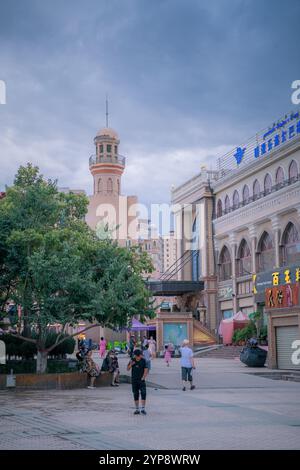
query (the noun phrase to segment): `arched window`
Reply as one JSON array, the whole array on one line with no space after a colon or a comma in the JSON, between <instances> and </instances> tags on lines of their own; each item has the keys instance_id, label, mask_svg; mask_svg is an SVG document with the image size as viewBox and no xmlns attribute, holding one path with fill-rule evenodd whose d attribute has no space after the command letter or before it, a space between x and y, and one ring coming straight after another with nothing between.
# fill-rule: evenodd
<instances>
[{"instance_id":1,"label":"arched window","mask_svg":"<svg viewBox=\"0 0 300 470\"><path fill-rule=\"evenodd\" d=\"M107 191L108 193L112 193L113 191L113 182L111 178L109 178L107 182Z\"/></svg>"},{"instance_id":2,"label":"arched window","mask_svg":"<svg viewBox=\"0 0 300 470\"><path fill-rule=\"evenodd\" d=\"M233 196L233 208L236 209L239 207L239 194L237 190L235 190Z\"/></svg>"},{"instance_id":3,"label":"arched window","mask_svg":"<svg viewBox=\"0 0 300 470\"><path fill-rule=\"evenodd\" d=\"M259 197L260 191L260 186L258 181L257 178L254 182L253 187L253 199L257 199Z\"/></svg>"},{"instance_id":4,"label":"arched window","mask_svg":"<svg viewBox=\"0 0 300 470\"><path fill-rule=\"evenodd\" d=\"M276 184L280 186L283 184L284 180L284 172L282 168L283 167L279 167L276 172Z\"/></svg>"},{"instance_id":5,"label":"arched window","mask_svg":"<svg viewBox=\"0 0 300 470\"><path fill-rule=\"evenodd\" d=\"M289 168L289 179L293 181L295 181L297 179L298 173L297 163L294 160L290 163Z\"/></svg>"},{"instance_id":6,"label":"arched window","mask_svg":"<svg viewBox=\"0 0 300 470\"><path fill-rule=\"evenodd\" d=\"M283 235L282 258L282 265L288 265L298 263L300 263L300 238L299 233L294 224L290 222L287 226L285 230Z\"/></svg>"},{"instance_id":7,"label":"arched window","mask_svg":"<svg viewBox=\"0 0 300 470\"><path fill-rule=\"evenodd\" d=\"M121 181L117 180L117 189L119 195L120 193L120 182Z\"/></svg>"},{"instance_id":8,"label":"arched window","mask_svg":"<svg viewBox=\"0 0 300 470\"><path fill-rule=\"evenodd\" d=\"M269 173L265 176L264 181L264 190L265 194L269 194L271 192L272 188L272 180L270 175Z\"/></svg>"},{"instance_id":9,"label":"arched window","mask_svg":"<svg viewBox=\"0 0 300 470\"><path fill-rule=\"evenodd\" d=\"M231 279L232 274L232 270L231 257L228 249L225 245L222 250L220 255L219 272L219 276L220 280L224 280Z\"/></svg>"},{"instance_id":10,"label":"arched window","mask_svg":"<svg viewBox=\"0 0 300 470\"><path fill-rule=\"evenodd\" d=\"M226 195L225 200L225 213L228 213L230 209L230 201L228 195Z\"/></svg>"},{"instance_id":11,"label":"arched window","mask_svg":"<svg viewBox=\"0 0 300 470\"><path fill-rule=\"evenodd\" d=\"M275 264L275 251L273 242L271 236L266 232L264 232L262 236L258 245L258 269L260 272L272 270Z\"/></svg>"},{"instance_id":12,"label":"arched window","mask_svg":"<svg viewBox=\"0 0 300 470\"><path fill-rule=\"evenodd\" d=\"M246 204L248 203L250 198L250 194L248 185L245 185L243 189L243 203Z\"/></svg>"},{"instance_id":13,"label":"arched window","mask_svg":"<svg viewBox=\"0 0 300 470\"><path fill-rule=\"evenodd\" d=\"M222 207L222 201L220 198L217 203L217 217L221 217L222 215L223 208Z\"/></svg>"},{"instance_id":14,"label":"arched window","mask_svg":"<svg viewBox=\"0 0 300 470\"><path fill-rule=\"evenodd\" d=\"M101 178L99 178L98 183L98 193L102 192L103 188L103 183Z\"/></svg>"},{"instance_id":15,"label":"arched window","mask_svg":"<svg viewBox=\"0 0 300 470\"><path fill-rule=\"evenodd\" d=\"M243 239L241 243L238 251L237 270L238 275L241 276L246 275L251 273L251 254L249 246L245 239Z\"/></svg>"}]
</instances>

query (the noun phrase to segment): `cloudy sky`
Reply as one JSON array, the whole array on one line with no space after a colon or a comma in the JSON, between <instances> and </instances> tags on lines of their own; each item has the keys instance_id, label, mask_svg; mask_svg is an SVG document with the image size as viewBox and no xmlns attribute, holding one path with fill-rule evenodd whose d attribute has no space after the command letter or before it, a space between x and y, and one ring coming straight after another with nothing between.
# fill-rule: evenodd
<instances>
[{"instance_id":1,"label":"cloudy sky","mask_svg":"<svg viewBox=\"0 0 300 470\"><path fill-rule=\"evenodd\" d=\"M285 113L296 108L291 102L291 83L300 77L299 23L300 13L300 0L274 0L105 0L0 0L0 79L5 81L7 89L7 105L0 105L0 190L11 183L18 166L30 161L38 165L45 176L59 179L59 185L85 189L90 195L93 183L88 168L88 158L94 152L93 138L98 130L105 125L105 93L109 94L110 126L118 131L121 141L120 152L127 156L127 167L123 179L123 193L138 195L141 202L168 202L171 184L178 185L198 172L203 164L213 168L216 158L247 139Z\"/></svg>"}]
</instances>

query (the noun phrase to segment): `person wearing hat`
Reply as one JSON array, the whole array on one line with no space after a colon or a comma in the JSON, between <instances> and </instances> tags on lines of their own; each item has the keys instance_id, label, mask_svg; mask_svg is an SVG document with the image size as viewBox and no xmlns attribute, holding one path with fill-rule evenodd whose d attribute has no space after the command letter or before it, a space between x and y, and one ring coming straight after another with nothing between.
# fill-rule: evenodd
<instances>
[{"instance_id":1,"label":"person wearing hat","mask_svg":"<svg viewBox=\"0 0 300 470\"><path fill-rule=\"evenodd\" d=\"M189 381L190 384L190 390L196 389L193 383L192 370L195 369L195 365L193 356L193 352L191 348L189 346L189 340L185 339L182 344L182 346L180 349L181 357L180 361L181 367L181 371L183 386L182 390L185 391Z\"/></svg>"},{"instance_id":2,"label":"person wearing hat","mask_svg":"<svg viewBox=\"0 0 300 470\"><path fill-rule=\"evenodd\" d=\"M136 415L140 414L146 415L145 407L146 401L146 386L145 379L148 373L148 368L145 359L143 358L142 351L138 349L133 351L133 356L132 360L128 363L127 368L128 371L131 370L132 380L132 390L134 398L135 405L135 409L134 414ZM139 404L139 395L141 395L141 409L140 411Z\"/></svg>"}]
</instances>

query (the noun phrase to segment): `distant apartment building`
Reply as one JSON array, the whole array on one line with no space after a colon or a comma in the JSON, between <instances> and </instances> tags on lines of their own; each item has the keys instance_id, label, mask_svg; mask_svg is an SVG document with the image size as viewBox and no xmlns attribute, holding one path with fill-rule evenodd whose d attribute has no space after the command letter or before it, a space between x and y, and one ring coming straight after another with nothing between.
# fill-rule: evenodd
<instances>
[{"instance_id":1,"label":"distant apartment building","mask_svg":"<svg viewBox=\"0 0 300 470\"><path fill-rule=\"evenodd\" d=\"M159 235L156 227L152 225L150 220L146 219L140 219L138 224L139 236L138 244L141 250L147 252L152 262L154 270L149 277L151 279L158 279L162 275L163 269L163 248L162 239Z\"/></svg>"},{"instance_id":2,"label":"distant apartment building","mask_svg":"<svg viewBox=\"0 0 300 470\"><path fill-rule=\"evenodd\" d=\"M67 194L71 193L73 194L77 194L86 195L86 192L83 190L79 189L75 189L67 187L59 187L58 190L59 192Z\"/></svg>"},{"instance_id":3,"label":"distant apartment building","mask_svg":"<svg viewBox=\"0 0 300 470\"><path fill-rule=\"evenodd\" d=\"M162 269L163 273L168 273L171 280L172 279L177 279L177 242L174 231L170 231L169 234L162 237Z\"/></svg>"}]
</instances>

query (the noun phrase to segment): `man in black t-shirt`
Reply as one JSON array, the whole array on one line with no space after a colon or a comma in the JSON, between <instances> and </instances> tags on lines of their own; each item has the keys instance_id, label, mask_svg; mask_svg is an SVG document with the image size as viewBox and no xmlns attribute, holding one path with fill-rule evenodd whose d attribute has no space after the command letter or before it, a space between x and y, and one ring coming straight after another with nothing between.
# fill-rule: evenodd
<instances>
[{"instance_id":1,"label":"man in black t-shirt","mask_svg":"<svg viewBox=\"0 0 300 470\"><path fill-rule=\"evenodd\" d=\"M136 408L134 414L141 414L146 415L145 407L146 401L146 386L145 379L148 373L148 368L147 368L145 359L142 356L142 352L138 349L133 352L133 359L129 363L126 370L131 370L132 380L132 391L134 396L135 406ZM139 406L139 396L141 393L141 412Z\"/></svg>"}]
</instances>

